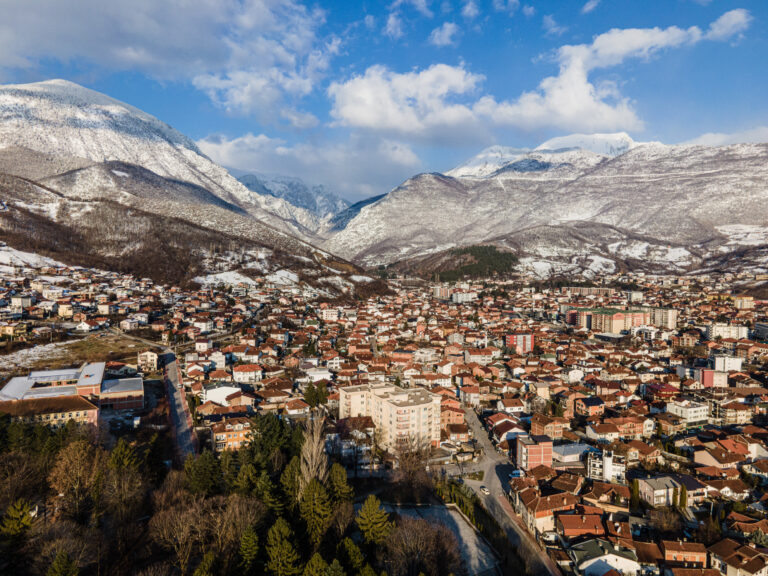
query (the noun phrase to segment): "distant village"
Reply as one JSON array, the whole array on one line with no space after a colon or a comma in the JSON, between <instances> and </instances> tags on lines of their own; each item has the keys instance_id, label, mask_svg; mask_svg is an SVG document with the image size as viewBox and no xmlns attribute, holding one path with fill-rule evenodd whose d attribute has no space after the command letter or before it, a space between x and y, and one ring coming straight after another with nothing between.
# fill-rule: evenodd
<instances>
[{"instance_id":1,"label":"distant village","mask_svg":"<svg viewBox=\"0 0 768 576\"><path fill-rule=\"evenodd\" d=\"M35 360L35 350L113 335L135 345L123 358L96 358L54 366L6 364L0 391L0 411L12 420L61 427L72 421L119 435L122 428L165 427L173 432L179 457L206 449L219 454L241 448L252 440L252 417L270 412L295 425L321 414L325 419L325 450L355 478L385 476L398 468L398 452L412 444L427 449L429 472L470 491L504 526L506 522L555 574L710 576L768 576L768 337L768 302L740 293L732 276L675 277L638 274L610 275L590 285L550 285L532 280L431 283L404 278L390 280L391 294L330 302L304 285L257 284L180 288L110 272L65 266L5 267L0 270L0 332L9 358L23 350L25 358Z\"/></svg>"}]
</instances>

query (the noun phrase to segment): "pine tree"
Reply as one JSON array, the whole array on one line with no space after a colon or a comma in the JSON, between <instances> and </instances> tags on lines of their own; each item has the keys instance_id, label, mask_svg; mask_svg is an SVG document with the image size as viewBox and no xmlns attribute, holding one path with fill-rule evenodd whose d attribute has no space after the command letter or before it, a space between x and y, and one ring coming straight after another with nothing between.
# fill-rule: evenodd
<instances>
[{"instance_id":1,"label":"pine tree","mask_svg":"<svg viewBox=\"0 0 768 576\"><path fill-rule=\"evenodd\" d=\"M207 552L203 557L200 563L194 572L193 576L213 576L214 572L214 566L216 562L216 555L212 552Z\"/></svg>"},{"instance_id":2,"label":"pine tree","mask_svg":"<svg viewBox=\"0 0 768 576\"><path fill-rule=\"evenodd\" d=\"M264 469L259 477L253 491L263 502L269 510L277 514L283 510L283 503L274 484L265 470Z\"/></svg>"},{"instance_id":3,"label":"pine tree","mask_svg":"<svg viewBox=\"0 0 768 576\"><path fill-rule=\"evenodd\" d=\"M375 570L372 568L370 564L366 564L361 570L359 573L359 576L378 576Z\"/></svg>"},{"instance_id":4,"label":"pine tree","mask_svg":"<svg viewBox=\"0 0 768 576\"><path fill-rule=\"evenodd\" d=\"M636 478L632 480L630 488L630 506L633 510L639 508L640 504L639 487L639 483Z\"/></svg>"},{"instance_id":5,"label":"pine tree","mask_svg":"<svg viewBox=\"0 0 768 576\"><path fill-rule=\"evenodd\" d=\"M302 576L326 576L328 565L319 553L315 553L306 565L303 572Z\"/></svg>"},{"instance_id":6,"label":"pine tree","mask_svg":"<svg viewBox=\"0 0 768 576\"><path fill-rule=\"evenodd\" d=\"M283 490L285 494L292 506L298 502L300 486L300 462L298 456L294 456L283 471L280 480Z\"/></svg>"},{"instance_id":7,"label":"pine tree","mask_svg":"<svg viewBox=\"0 0 768 576\"><path fill-rule=\"evenodd\" d=\"M673 490L672 502L672 506L676 506L675 507L679 505L679 491L676 485Z\"/></svg>"},{"instance_id":8,"label":"pine tree","mask_svg":"<svg viewBox=\"0 0 768 576\"><path fill-rule=\"evenodd\" d=\"M356 523L360 529L366 543L371 544L382 544L386 539L392 528L387 512L382 508L379 500L373 495L369 495L360 510L356 519Z\"/></svg>"},{"instance_id":9,"label":"pine tree","mask_svg":"<svg viewBox=\"0 0 768 576\"><path fill-rule=\"evenodd\" d=\"M317 389L313 383L309 383L304 392L304 399L311 408L316 408L319 402L319 398Z\"/></svg>"},{"instance_id":10,"label":"pine tree","mask_svg":"<svg viewBox=\"0 0 768 576\"><path fill-rule=\"evenodd\" d=\"M335 502L341 502L353 500L354 492L352 488L348 483L346 469L338 463L334 463L331 467L329 475L330 487L331 496Z\"/></svg>"},{"instance_id":11,"label":"pine tree","mask_svg":"<svg viewBox=\"0 0 768 576\"><path fill-rule=\"evenodd\" d=\"M240 568L243 575L256 574L256 565L259 549L258 535L253 527L247 527L241 536L239 549L240 563Z\"/></svg>"},{"instance_id":12,"label":"pine tree","mask_svg":"<svg viewBox=\"0 0 768 576\"><path fill-rule=\"evenodd\" d=\"M334 560L329 566L326 572L326 576L346 576L346 573L341 565L337 559Z\"/></svg>"},{"instance_id":13,"label":"pine tree","mask_svg":"<svg viewBox=\"0 0 768 576\"><path fill-rule=\"evenodd\" d=\"M688 497L687 490L685 486L682 486L680 493L679 500L679 506L682 510L682 508L686 508L688 504Z\"/></svg>"},{"instance_id":14,"label":"pine tree","mask_svg":"<svg viewBox=\"0 0 768 576\"><path fill-rule=\"evenodd\" d=\"M332 513L331 503L326 490L316 478L313 478L304 491L299 507L301 517L305 521L308 535L313 546L317 548L322 540L328 528Z\"/></svg>"},{"instance_id":15,"label":"pine tree","mask_svg":"<svg viewBox=\"0 0 768 576\"><path fill-rule=\"evenodd\" d=\"M282 517L279 517L268 532L266 549L268 558L267 567L268 572L275 576L296 576L301 573L299 553L296 550L293 544L294 540L294 535L288 524Z\"/></svg>"},{"instance_id":16,"label":"pine tree","mask_svg":"<svg viewBox=\"0 0 768 576\"><path fill-rule=\"evenodd\" d=\"M357 545L353 542L351 538L345 537L339 544L337 551L338 556L341 560L342 564L351 572L359 572L363 567L365 563L365 556Z\"/></svg>"},{"instance_id":17,"label":"pine tree","mask_svg":"<svg viewBox=\"0 0 768 576\"><path fill-rule=\"evenodd\" d=\"M190 456L185 460L185 475L188 489L193 493L208 496L217 493L220 487L221 473L218 460L211 451L205 450L198 457Z\"/></svg>"},{"instance_id":18,"label":"pine tree","mask_svg":"<svg viewBox=\"0 0 768 576\"><path fill-rule=\"evenodd\" d=\"M46 574L46 576L79 576L79 570L75 562L69 558L68 554L63 551L59 551Z\"/></svg>"},{"instance_id":19,"label":"pine tree","mask_svg":"<svg viewBox=\"0 0 768 576\"><path fill-rule=\"evenodd\" d=\"M120 471L127 470L132 470L137 471L139 468L140 460L133 447L122 438L120 438L110 453L108 463L109 468Z\"/></svg>"},{"instance_id":20,"label":"pine tree","mask_svg":"<svg viewBox=\"0 0 768 576\"><path fill-rule=\"evenodd\" d=\"M240 494L246 495L250 495L254 493L258 481L259 475L254 465L249 462L241 467L233 486L234 491Z\"/></svg>"},{"instance_id":21,"label":"pine tree","mask_svg":"<svg viewBox=\"0 0 768 576\"><path fill-rule=\"evenodd\" d=\"M0 525L0 533L12 540L20 539L28 531L32 524L32 518L30 514L31 509L29 503L24 500L20 499L10 505L7 510Z\"/></svg>"}]
</instances>

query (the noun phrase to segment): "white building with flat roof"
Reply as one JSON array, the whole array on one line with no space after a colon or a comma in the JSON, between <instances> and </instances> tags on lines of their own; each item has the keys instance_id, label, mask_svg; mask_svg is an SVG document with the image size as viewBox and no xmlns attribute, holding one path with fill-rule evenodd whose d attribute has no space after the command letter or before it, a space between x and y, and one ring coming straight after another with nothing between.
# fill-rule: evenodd
<instances>
[{"instance_id":1,"label":"white building with flat roof","mask_svg":"<svg viewBox=\"0 0 768 576\"><path fill-rule=\"evenodd\" d=\"M360 417L371 417L376 428L380 434L382 446L391 449L409 440L428 442L434 447L440 444L440 419L441 397L422 388L405 389L391 384L367 384L339 388L339 418Z\"/></svg>"}]
</instances>

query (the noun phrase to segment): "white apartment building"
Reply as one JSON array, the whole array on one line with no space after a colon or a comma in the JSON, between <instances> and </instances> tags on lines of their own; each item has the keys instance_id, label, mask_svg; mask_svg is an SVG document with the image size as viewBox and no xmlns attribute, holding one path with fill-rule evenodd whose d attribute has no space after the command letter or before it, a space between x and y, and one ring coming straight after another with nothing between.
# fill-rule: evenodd
<instances>
[{"instance_id":1,"label":"white apartment building","mask_svg":"<svg viewBox=\"0 0 768 576\"><path fill-rule=\"evenodd\" d=\"M723 323L714 323L706 326L706 336L708 340L713 340L719 337L724 339L726 338L739 340L740 339L746 339L748 336L748 329L746 326L736 325L731 325Z\"/></svg>"},{"instance_id":2,"label":"white apartment building","mask_svg":"<svg viewBox=\"0 0 768 576\"><path fill-rule=\"evenodd\" d=\"M711 356L712 365L715 371L725 372L734 371L741 371L743 362L742 358L721 354Z\"/></svg>"},{"instance_id":3,"label":"white apartment building","mask_svg":"<svg viewBox=\"0 0 768 576\"><path fill-rule=\"evenodd\" d=\"M649 323L653 326L664 329L672 330L677 327L678 317L679 313L677 309L652 307L648 307L649 317Z\"/></svg>"},{"instance_id":4,"label":"white apartment building","mask_svg":"<svg viewBox=\"0 0 768 576\"><path fill-rule=\"evenodd\" d=\"M626 472L626 461L625 457L610 451L605 451L601 453L590 451L587 457L587 473L589 479L613 483L625 484Z\"/></svg>"},{"instance_id":5,"label":"white apartment building","mask_svg":"<svg viewBox=\"0 0 768 576\"><path fill-rule=\"evenodd\" d=\"M368 384L339 388L339 418L370 416L380 434L382 447L393 450L399 443L412 439L429 442L433 447L440 444L440 417L441 397L422 388L406 389L390 384Z\"/></svg>"},{"instance_id":6,"label":"white apartment building","mask_svg":"<svg viewBox=\"0 0 768 576\"><path fill-rule=\"evenodd\" d=\"M679 417L684 421L687 427L691 427L700 425L707 424L709 419L709 407L707 403L699 402L688 399L671 401L667 403L666 410L669 413Z\"/></svg>"}]
</instances>

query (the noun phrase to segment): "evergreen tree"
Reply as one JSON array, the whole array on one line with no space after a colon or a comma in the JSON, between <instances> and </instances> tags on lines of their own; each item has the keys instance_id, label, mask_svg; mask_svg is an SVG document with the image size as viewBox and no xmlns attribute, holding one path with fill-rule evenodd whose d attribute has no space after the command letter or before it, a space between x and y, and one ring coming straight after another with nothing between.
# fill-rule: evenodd
<instances>
[{"instance_id":1,"label":"evergreen tree","mask_svg":"<svg viewBox=\"0 0 768 576\"><path fill-rule=\"evenodd\" d=\"M298 456L294 456L286 467L281 476L280 481L285 494L292 506L296 504L298 500L298 496L300 489L300 461Z\"/></svg>"},{"instance_id":2,"label":"evergreen tree","mask_svg":"<svg viewBox=\"0 0 768 576\"><path fill-rule=\"evenodd\" d=\"M258 472L253 464L249 463L242 466L239 471L233 487L234 491L240 494L249 495L255 493L259 477Z\"/></svg>"},{"instance_id":3,"label":"evergreen tree","mask_svg":"<svg viewBox=\"0 0 768 576\"><path fill-rule=\"evenodd\" d=\"M46 574L46 576L79 576L79 570L75 562L69 558L69 555L63 551L59 551Z\"/></svg>"},{"instance_id":4,"label":"evergreen tree","mask_svg":"<svg viewBox=\"0 0 768 576\"><path fill-rule=\"evenodd\" d=\"M353 500L354 492L352 488L348 483L346 469L338 463L334 463L330 468L329 479L331 496L336 503Z\"/></svg>"},{"instance_id":5,"label":"evergreen tree","mask_svg":"<svg viewBox=\"0 0 768 576\"><path fill-rule=\"evenodd\" d=\"M381 506L380 500L373 495L369 495L365 501L358 514L356 521L366 543L380 545L385 541L391 530L392 526L387 513Z\"/></svg>"},{"instance_id":6,"label":"evergreen tree","mask_svg":"<svg viewBox=\"0 0 768 576\"><path fill-rule=\"evenodd\" d=\"M337 551L338 556L341 560L342 564L351 572L357 573L362 569L365 564L365 556L357 545L353 542L351 538L345 537L339 544Z\"/></svg>"},{"instance_id":7,"label":"evergreen tree","mask_svg":"<svg viewBox=\"0 0 768 576\"><path fill-rule=\"evenodd\" d=\"M378 576L375 570L372 568L370 564L366 564L359 573L359 576Z\"/></svg>"},{"instance_id":8,"label":"evergreen tree","mask_svg":"<svg viewBox=\"0 0 768 576\"><path fill-rule=\"evenodd\" d=\"M219 491L221 480L221 473L218 461L212 452L208 450L204 450L198 457L191 455L185 460L185 476L188 489L194 494L199 494L207 496L213 495Z\"/></svg>"},{"instance_id":9,"label":"evergreen tree","mask_svg":"<svg viewBox=\"0 0 768 576\"><path fill-rule=\"evenodd\" d=\"M0 533L12 541L17 541L23 537L32 525L32 518L30 514L31 509L29 503L24 500L20 499L10 505L7 510L0 525Z\"/></svg>"},{"instance_id":10,"label":"evergreen tree","mask_svg":"<svg viewBox=\"0 0 768 576\"><path fill-rule=\"evenodd\" d=\"M326 571L326 576L346 576L346 573L341 565L337 559L333 559L335 560L331 563Z\"/></svg>"},{"instance_id":11,"label":"evergreen tree","mask_svg":"<svg viewBox=\"0 0 768 576\"><path fill-rule=\"evenodd\" d=\"M267 567L267 571L274 576L296 576L301 573L299 553L296 550L293 544L295 538L293 532L288 524L282 517L279 517L268 532L266 549L268 558Z\"/></svg>"},{"instance_id":12,"label":"evergreen tree","mask_svg":"<svg viewBox=\"0 0 768 576\"><path fill-rule=\"evenodd\" d=\"M265 470L264 469L259 477L253 492L260 498L270 511L279 514L283 509L283 504L281 499L274 484Z\"/></svg>"},{"instance_id":13,"label":"evergreen tree","mask_svg":"<svg viewBox=\"0 0 768 576\"><path fill-rule=\"evenodd\" d=\"M119 471L129 470L138 471L140 464L140 459L133 447L122 438L120 438L110 453L108 461L108 468Z\"/></svg>"},{"instance_id":14,"label":"evergreen tree","mask_svg":"<svg viewBox=\"0 0 768 576\"><path fill-rule=\"evenodd\" d=\"M682 510L682 508L686 508L688 504L688 497L687 490L685 486L682 486L680 493L679 500L679 506Z\"/></svg>"},{"instance_id":15,"label":"evergreen tree","mask_svg":"<svg viewBox=\"0 0 768 576\"><path fill-rule=\"evenodd\" d=\"M258 535L253 527L248 527L243 533L240 540L239 552L241 573L247 575L256 573L256 565L259 549Z\"/></svg>"},{"instance_id":16,"label":"evergreen tree","mask_svg":"<svg viewBox=\"0 0 768 576\"><path fill-rule=\"evenodd\" d=\"M315 553L306 565L303 572L302 576L326 576L328 565L319 553Z\"/></svg>"},{"instance_id":17,"label":"evergreen tree","mask_svg":"<svg viewBox=\"0 0 768 576\"><path fill-rule=\"evenodd\" d=\"M630 486L630 506L632 509L636 509L640 507L639 484L638 479L634 478Z\"/></svg>"},{"instance_id":18,"label":"evergreen tree","mask_svg":"<svg viewBox=\"0 0 768 576\"><path fill-rule=\"evenodd\" d=\"M203 557L200 563L194 572L193 576L214 576L214 566L216 562L216 555L212 551L208 551Z\"/></svg>"},{"instance_id":19,"label":"evergreen tree","mask_svg":"<svg viewBox=\"0 0 768 576\"><path fill-rule=\"evenodd\" d=\"M319 398L317 389L314 384L310 382L304 391L304 399L310 407L314 409L319 403Z\"/></svg>"},{"instance_id":20,"label":"evergreen tree","mask_svg":"<svg viewBox=\"0 0 768 576\"><path fill-rule=\"evenodd\" d=\"M676 506L675 507L679 505L679 491L677 486L675 486L673 490L672 502L672 506Z\"/></svg>"},{"instance_id":21,"label":"evergreen tree","mask_svg":"<svg viewBox=\"0 0 768 576\"><path fill-rule=\"evenodd\" d=\"M316 478L313 478L304 491L299 507L301 517L305 521L308 535L312 544L316 549L319 545L328 528L332 513L331 503L326 490Z\"/></svg>"}]
</instances>

